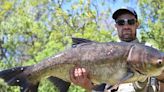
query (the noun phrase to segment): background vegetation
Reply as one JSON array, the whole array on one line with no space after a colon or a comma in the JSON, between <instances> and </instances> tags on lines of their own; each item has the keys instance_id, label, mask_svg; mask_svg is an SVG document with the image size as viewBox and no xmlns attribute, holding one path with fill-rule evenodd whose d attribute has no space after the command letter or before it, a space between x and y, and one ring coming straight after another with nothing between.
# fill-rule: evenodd
<instances>
[{"instance_id":1,"label":"background vegetation","mask_svg":"<svg viewBox=\"0 0 164 92\"><path fill-rule=\"evenodd\" d=\"M58 52L63 50L66 48L71 46L71 37L80 37L103 42L115 41L118 39L114 30L111 20L112 8L107 4L114 4L117 0L100 0L102 3L96 2L99 0L0 0L0 70L16 66L30 65L39 62L45 58L53 55ZM147 42L151 44L155 47L163 51L164 51L164 10L164 4L163 0L136 0L136 4L139 9L141 13L140 21L141 25L139 29L141 33L139 37L142 42ZM46 80L42 80L42 81L39 87L39 92L56 92L57 90L50 82ZM0 92L19 92L19 87L10 87L5 84L1 79L0 81ZM77 86L73 85L68 89L72 92L84 92L85 90ZM128 0L124 0L125 3L130 1Z\"/></svg>"}]
</instances>

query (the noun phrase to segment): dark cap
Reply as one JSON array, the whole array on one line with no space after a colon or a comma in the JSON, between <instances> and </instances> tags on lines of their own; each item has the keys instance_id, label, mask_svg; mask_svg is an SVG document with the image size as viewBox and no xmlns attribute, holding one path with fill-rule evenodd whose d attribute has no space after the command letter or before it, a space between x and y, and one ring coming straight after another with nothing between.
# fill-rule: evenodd
<instances>
[{"instance_id":1,"label":"dark cap","mask_svg":"<svg viewBox=\"0 0 164 92\"><path fill-rule=\"evenodd\" d=\"M123 7L119 9L114 12L112 16L112 17L115 21L119 15L120 17L120 15L128 12L134 15L137 20L137 14L133 8L129 7Z\"/></svg>"}]
</instances>

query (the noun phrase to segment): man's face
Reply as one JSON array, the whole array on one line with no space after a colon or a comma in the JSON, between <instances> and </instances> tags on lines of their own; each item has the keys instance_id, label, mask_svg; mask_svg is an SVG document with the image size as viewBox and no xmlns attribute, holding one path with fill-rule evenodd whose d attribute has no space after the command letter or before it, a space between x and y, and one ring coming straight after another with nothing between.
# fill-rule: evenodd
<instances>
[{"instance_id":1,"label":"man's face","mask_svg":"<svg viewBox=\"0 0 164 92\"><path fill-rule=\"evenodd\" d=\"M115 26L118 32L118 35L121 41L125 41L128 42L132 41L136 39L136 29L138 28L139 24L136 19L135 16L129 13L125 13L127 14L123 14L119 16L118 17L116 20L116 22Z\"/></svg>"}]
</instances>

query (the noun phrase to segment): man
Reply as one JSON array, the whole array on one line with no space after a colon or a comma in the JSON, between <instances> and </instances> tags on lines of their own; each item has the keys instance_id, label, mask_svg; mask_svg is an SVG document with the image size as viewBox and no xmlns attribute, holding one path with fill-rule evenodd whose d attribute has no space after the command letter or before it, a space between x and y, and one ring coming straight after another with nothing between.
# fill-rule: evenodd
<instances>
[{"instance_id":1,"label":"man","mask_svg":"<svg viewBox=\"0 0 164 92\"><path fill-rule=\"evenodd\" d=\"M138 18L136 13L132 8L128 7L124 7L119 9L114 12L112 17L115 21L116 22L115 26L117 30L119 39L122 41L129 42L138 42L138 41L137 37L136 39L137 29L139 26ZM70 73L70 77L73 83L80 86L84 88L88 91L104 92L105 90L112 91L116 91L114 90L107 90L111 88L111 86L107 85L104 83L100 85L95 86L90 80L89 77L89 73L84 68L77 66L79 67L75 67L75 69L72 69ZM118 92L152 92L157 92L154 90L157 90L158 86L155 85L158 84L158 83L154 77L153 77L143 82L139 82L127 84L121 84L118 89ZM150 81L147 87L147 82L148 80ZM152 82L152 78L154 79Z\"/></svg>"}]
</instances>

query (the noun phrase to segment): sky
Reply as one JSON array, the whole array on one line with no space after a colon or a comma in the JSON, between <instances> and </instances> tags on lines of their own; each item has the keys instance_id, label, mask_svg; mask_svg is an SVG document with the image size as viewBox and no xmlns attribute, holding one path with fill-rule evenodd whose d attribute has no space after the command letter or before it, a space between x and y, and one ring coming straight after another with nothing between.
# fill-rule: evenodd
<instances>
[{"instance_id":1,"label":"sky","mask_svg":"<svg viewBox=\"0 0 164 92\"><path fill-rule=\"evenodd\" d=\"M137 0L128 0L130 1L125 3L124 0L116 0L116 3L114 3L110 4L112 11L113 13L116 9L126 6L132 7L134 10L135 8L135 10L140 17L140 13L139 8L137 2Z\"/></svg>"},{"instance_id":2,"label":"sky","mask_svg":"<svg viewBox=\"0 0 164 92\"><path fill-rule=\"evenodd\" d=\"M95 2L99 3L98 4L103 2L101 1L106 1L105 6L101 7L99 4L100 9L102 9L102 10L106 7L110 7L112 12L113 12L117 9L122 7L129 6L135 9L138 15L140 16L140 13L139 8L137 2L139 0L115 0L115 2L112 1L114 0L90 0ZM76 2L78 0L69 0L72 2L68 3L66 3L61 7L64 7L65 10L70 9L72 3ZM124 2L127 1L129 2Z\"/></svg>"}]
</instances>

